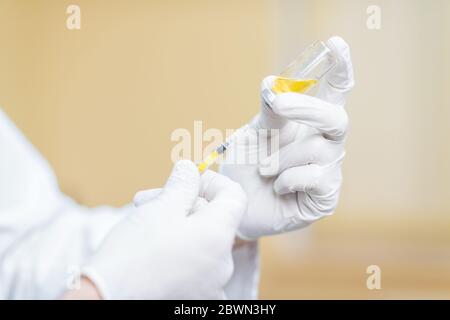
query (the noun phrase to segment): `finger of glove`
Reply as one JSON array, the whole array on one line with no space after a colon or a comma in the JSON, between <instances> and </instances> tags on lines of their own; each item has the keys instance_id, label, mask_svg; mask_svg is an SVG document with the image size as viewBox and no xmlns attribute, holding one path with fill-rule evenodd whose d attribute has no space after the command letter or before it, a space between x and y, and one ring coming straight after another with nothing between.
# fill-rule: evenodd
<instances>
[{"instance_id":1,"label":"finger of glove","mask_svg":"<svg viewBox=\"0 0 450 320\"><path fill-rule=\"evenodd\" d=\"M157 198L162 204L166 204L171 207L176 207L176 210L171 210L182 215L187 215L191 210L199 194L200 182L200 176L197 168L193 162L186 160L181 160L176 163L165 185L160 194Z\"/></svg>"},{"instance_id":2,"label":"finger of glove","mask_svg":"<svg viewBox=\"0 0 450 320\"><path fill-rule=\"evenodd\" d=\"M317 164L322 165L333 162L341 156L344 151L342 145L342 144L327 140L322 136L317 134L304 141L296 141L284 147L269 157L261 161L259 168L259 172L262 176L271 177L279 174L287 169L312 164Z\"/></svg>"},{"instance_id":3,"label":"finger of glove","mask_svg":"<svg viewBox=\"0 0 450 320\"><path fill-rule=\"evenodd\" d=\"M145 204L154 199L161 193L162 189L163 188L154 188L156 189L151 189L140 191L137 192L134 197L133 200L135 207L138 207Z\"/></svg>"},{"instance_id":4,"label":"finger of glove","mask_svg":"<svg viewBox=\"0 0 450 320\"><path fill-rule=\"evenodd\" d=\"M354 76L349 45L341 38L336 36L331 38L327 41L327 45L338 58L338 62L335 68L326 75L324 81L321 81L317 95L317 97L334 104L344 106L346 102L346 98L348 94L354 86Z\"/></svg>"},{"instance_id":5,"label":"finger of glove","mask_svg":"<svg viewBox=\"0 0 450 320\"><path fill-rule=\"evenodd\" d=\"M200 195L208 201L208 203L202 210L198 212L198 215L205 215L229 226L236 230L247 207L247 199L245 193L240 185L225 176L209 170L201 176L201 186Z\"/></svg>"},{"instance_id":6,"label":"finger of glove","mask_svg":"<svg viewBox=\"0 0 450 320\"><path fill-rule=\"evenodd\" d=\"M320 179L324 173L321 167L318 165L311 164L313 165L308 165L290 168L281 173L275 181L274 184L274 190L277 194L282 195L290 193L301 192L307 192L315 187Z\"/></svg>"},{"instance_id":7,"label":"finger of glove","mask_svg":"<svg viewBox=\"0 0 450 320\"><path fill-rule=\"evenodd\" d=\"M192 209L191 210L190 214L194 214L194 213L199 211L206 207L208 203L209 202L205 199L201 197L197 197L197 198L194 204Z\"/></svg>"},{"instance_id":8,"label":"finger of glove","mask_svg":"<svg viewBox=\"0 0 450 320\"><path fill-rule=\"evenodd\" d=\"M273 99L275 96L275 92L274 94L272 90L274 79L277 77L272 75L263 79L261 83L261 105L259 114L254 118L250 125L253 128L257 130L264 129L280 129L284 127L288 121L279 115L273 112L272 107L272 102L267 100L267 94L273 95Z\"/></svg>"},{"instance_id":9,"label":"finger of glove","mask_svg":"<svg viewBox=\"0 0 450 320\"><path fill-rule=\"evenodd\" d=\"M273 103L276 96L272 89L275 77L277 76L267 76L261 83L261 103L260 112L254 117L250 123L250 128L254 129L260 138L277 139L280 146L286 145L293 141L299 125L275 113L273 109ZM264 98L266 92L273 95L270 102Z\"/></svg>"},{"instance_id":10,"label":"finger of glove","mask_svg":"<svg viewBox=\"0 0 450 320\"><path fill-rule=\"evenodd\" d=\"M148 203L158 197L161 191L162 191L161 187L156 189L152 189L140 191L136 194L133 200L134 206L139 207L143 205ZM204 198L198 197L197 198L191 210L191 213L201 210L207 203L207 202Z\"/></svg>"},{"instance_id":11,"label":"finger of glove","mask_svg":"<svg viewBox=\"0 0 450 320\"><path fill-rule=\"evenodd\" d=\"M340 169L344 155L344 154L334 162L325 166L315 165L309 165L291 168L286 170L280 174L274 183L274 191L280 195L289 193L302 192L307 193L310 197L316 201L320 201L331 198L336 196L340 189L342 180L342 174Z\"/></svg>"},{"instance_id":12,"label":"finger of glove","mask_svg":"<svg viewBox=\"0 0 450 320\"><path fill-rule=\"evenodd\" d=\"M348 123L348 117L344 108L338 105L329 103L318 98L296 93L285 93L277 96L274 103L273 108L274 112L290 120L307 125L316 129L329 139L338 141L343 140L347 131Z\"/></svg>"}]
</instances>

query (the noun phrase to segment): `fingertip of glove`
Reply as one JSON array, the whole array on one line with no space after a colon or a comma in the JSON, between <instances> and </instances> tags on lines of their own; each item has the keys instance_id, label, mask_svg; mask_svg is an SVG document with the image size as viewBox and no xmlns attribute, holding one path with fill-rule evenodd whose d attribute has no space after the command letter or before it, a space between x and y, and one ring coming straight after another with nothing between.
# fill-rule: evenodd
<instances>
[{"instance_id":1,"label":"fingertip of glove","mask_svg":"<svg viewBox=\"0 0 450 320\"><path fill-rule=\"evenodd\" d=\"M143 199L145 195L145 191L139 191L134 195L133 199L133 203L135 207L139 207L144 201Z\"/></svg>"},{"instance_id":2,"label":"fingertip of glove","mask_svg":"<svg viewBox=\"0 0 450 320\"><path fill-rule=\"evenodd\" d=\"M171 174L166 183L159 197L166 199L170 202L174 201L174 199L178 199L183 202L183 204L186 208L191 207L196 198L197 198L200 186L200 175L197 168L193 162L186 160L180 160L175 164Z\"/></svg>"},{"instance_id":3,"label":"fingertip of glove","mask_svg":"<svg viewBox=\"0 0 450 320\"><path fill-rule=\"evenodd\" d=\"M170 177L168 181L185 183L187 185L192 185L197 184L200 176L199 172L196 166L192 161L186 160L180 160L175 164Z\"/></svg>"},{"instance_id":4,"label":"fingertip of glove","mask_svg":"<svg viewBox=\"0 0 450 320\"><path fill-rule=\"evenodd\" d=\"M276 179L274 182L273 187L273 191L278 195L282 195L290 193L290 191L286 186L281 180L282 179Z\"/></svg>"},{"instance_id":5,"label":"fingertip of glove","mask_svg":"<svg viewBox=\"0 0 450 320\"><path fill-rule=\"evenodd\" d=\"M199 174L198 170L196 166L192 161L183 159L176 162L174 168L173 172L180 172L187 173L194 176L198 176Z\"/></svg>"},{"instance_id":6,"label":"fingertip of glove","mask_svg":"<svg viewBox=\"0 0 450 320\"><path fill-rule=\"evenodd\" d=\"M266 76L261 82L261 90L268 88L270 88L271 90L274 81L277 76L273 75L268 75L270 76Z\"/></svg>"},{"instance_id":7,"label":"fingertip of glove","mask_svg":"<svg viewBox=\"0 0 450 320\"><path fill-rule=\"evenodd\" d=\"M350 48L348 44L342 37L338 36L333 36L326 42L329 47L339 59L338 65L335 72L341 73L339 77L332 76L328 79L331 85L339 89L343 89L348 90L353 88L355 84L352 65L350 52Z\"/></svg>"},{"instance_id":8,"label":"fingertip of glove","mask_svg":"<svg viewBox=\"0 0 450 320\"><path fill-rule=\"evenodd\" d=\"M327 44L335 53L340 54L343 52L347 51L349 50L349 46L348 44L342 37L338 36L332 36L332 37L328 39Z\"/></svg>"}]
</instances>

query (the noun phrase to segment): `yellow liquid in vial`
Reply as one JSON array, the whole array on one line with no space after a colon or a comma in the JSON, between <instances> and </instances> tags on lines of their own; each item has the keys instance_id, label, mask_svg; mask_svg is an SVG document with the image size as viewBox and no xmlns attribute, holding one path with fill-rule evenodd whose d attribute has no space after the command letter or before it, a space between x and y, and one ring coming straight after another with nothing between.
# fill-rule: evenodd
<instances>
[{"instance_id":1,"label":"yellow liquid in vial","mask_svg":"<svg viewBox=\"0 0 450 320\"><path fill-rule=\"evenodd\" d=\"M319 81L312 79L294 79L281 77L277 77L274 81L274 86L273 84L272 90L277 94L291 92L300 93L304 93L314 86Z\"/></svg>"}]
</instances>

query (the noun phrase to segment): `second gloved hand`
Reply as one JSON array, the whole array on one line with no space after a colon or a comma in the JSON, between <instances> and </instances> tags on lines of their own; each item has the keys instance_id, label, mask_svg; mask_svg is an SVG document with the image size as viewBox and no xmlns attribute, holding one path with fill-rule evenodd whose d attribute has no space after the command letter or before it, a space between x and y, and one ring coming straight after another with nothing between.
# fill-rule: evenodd
<instances>
[{"instance_id":1,"label":"second gloved hand","mask_svg":"<svg viewBox=\"0 0 450 320\"><path fill-rule=\"evenodd\" d=\"M188 161L180 161L176 165L164 188L151 200L137 208L135 213L130 215L112 229L99 249L85 267L83 273L94 282L104 298L123 299L219 299L225 297L223 288L231 276L233 268L231 252L236 230L242 215L246 209L246 197L240 186L223 176L209 171L200 176L194 164ZM199 206L197 198L202 199Z\"/></svg>"},{"instance_id":2,"label":"second gloved hand","mask_svg":"<svg viewBox=\"0 0 450 320\"><path fill-rule=\"evenodd\" d=\"M349 48L343 39L334 37L326 42L339 58L339 63L326 77L321 83L316 97L294 93L279 94L271 107L263 101L260 112L253 120L245 135L237 140L234 147L227 151L227 160L221 167L220 172L242 185L249 198L249 205L238 231L240 237L251 240L267 235L280 233L304 227L325 216L332 214L337 205L342 181L341 166L345 153L344 146L348 123L348 118L344 107L347 95L354 85L353 72ZM274 76L263 79L262 90L272 89ZM259 163L239 163L239 159L246 161L258 158ZM280 148L270 149L276 144Z\"/></svg>"}]
</instances>

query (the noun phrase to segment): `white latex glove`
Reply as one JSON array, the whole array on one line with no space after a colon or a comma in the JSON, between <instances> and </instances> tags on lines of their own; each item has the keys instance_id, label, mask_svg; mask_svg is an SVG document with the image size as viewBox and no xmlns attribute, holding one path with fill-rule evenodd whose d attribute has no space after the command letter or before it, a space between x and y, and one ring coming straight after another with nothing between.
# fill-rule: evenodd
<instances>
[{"instance_id":1,"label":"white latex glove","mask_svg":"<svg viewBox=\"0 0 450 320\"><path fill-rule=\"evenodd\" d=\"M206 172L200 177L197 169L191 161L180 161L176 165L164 188L156 198L138 208L136 212L127 217L113 228L99 249L85 267L83 273L95 283L104 298L149 299L216 299L225 297L223 288L232 274L233 267L231 253L234 237L242 215L246 209L246 197L240 186L225 177L210 171ZM195 202L199 196L204 199L199 209L193 209Z\"/></svg>"},{"instance_id":2,"label":"white latex glove","mask_svg":"<svg viewBox=\"0 0 450 320\"><path fill-rule=\"evenodd\" d=\"M278 134L271 135L268 139L279 139L280 149L273 153L259 164L249 164L245 165L225 162L221 167L220 172L237 182L245 189L249 200L248 209L238 230L239 236L245 239L256 239L262 236L280 233L304 227L325 216L332 214L337 205L342 181L341 166L344 155L344 145L348 123L348 118L344 106L347 94L354 85L353 72L349 48L345 41L338 37L332 37L327 43L340 58L338 66L330 72L321 84L316 97L294 93L278 94L271 109L262 103L260 113L252 120L244 138L256 137L259 129L279 129ZM256 139L237 139L235 148L230 148L227 152L227 159L243 158L234 153L245 152L247 157L261 151ZM266 77L262 83L262 89L271 88L274 77Z\"/></svg>"},{"instance_id":3,"label":"white latex glove","mask_svg":"<svg viewBox=\"0 0 450 320\"><path fill-rule=\"evenodd\" d=\"M257 241L248 242L240 240L234 243L232 251L233 264L234 266L233 273L230 279L224 289L227 299L238 300L242 300L257 299L258 295L259 271L259 264L258 245ZM162 189L158 188L139 191L134 198L134 203L137 208L155 199L161 193ZM205 206L207 202L204 198L198 197L191 212L199 210Z\"/></svg>"}]
</instances>

